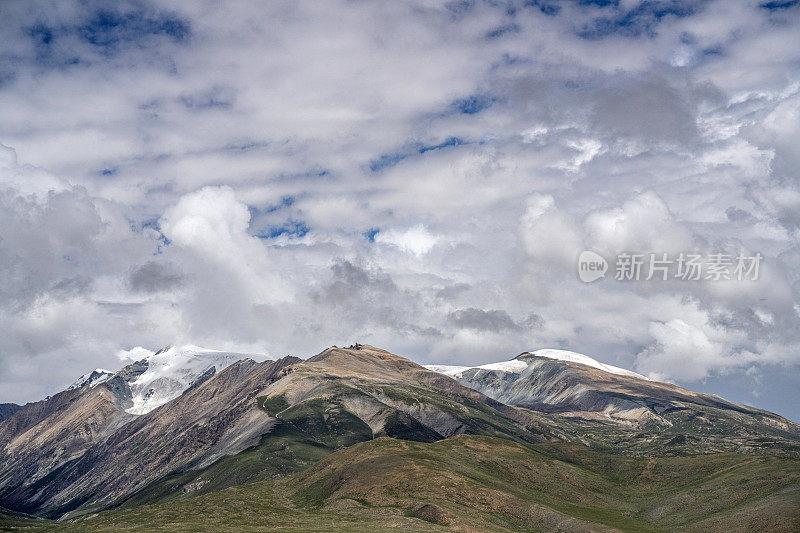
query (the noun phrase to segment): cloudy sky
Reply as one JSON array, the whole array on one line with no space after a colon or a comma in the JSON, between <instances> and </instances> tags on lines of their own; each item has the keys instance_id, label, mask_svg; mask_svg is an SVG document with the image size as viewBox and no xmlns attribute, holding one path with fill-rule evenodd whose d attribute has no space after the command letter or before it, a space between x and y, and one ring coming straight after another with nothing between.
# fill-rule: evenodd
<instances>
[{"instance_id":1,"label":"cloudy sky","mask_svg":"<svg viewBox=\"0 0 800 533\"><path fill-rule=\"evenodd\" d=\"M635 0L353 1L291 2L2 2L0 11L0 401L28 402L52 393L93 367L119 368L126 350L183 343L267 354L309 356L332 344L371 343L421 362L486 363L540 347L566 348L658 378L800 418L800 7L797 0L641 1ZM763 255L758 280L614 280L615 257L620 253ZM577 277L577 255L589 248L613 262L605 278L585 284Z\"/></svg>"}]
</instances>

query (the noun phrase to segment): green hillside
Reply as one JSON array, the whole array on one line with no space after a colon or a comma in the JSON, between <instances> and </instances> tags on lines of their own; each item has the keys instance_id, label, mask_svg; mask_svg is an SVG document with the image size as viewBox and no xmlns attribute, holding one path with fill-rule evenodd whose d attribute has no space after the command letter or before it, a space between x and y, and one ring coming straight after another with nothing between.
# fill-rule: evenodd
<instances>
[{"instance_id":1,"label":"green hillside","mask_svg":"<svg viewBox=\"0 0 800 533\"><path fill-rule=\"evenodd\" d=\"M800 460L780 457L721 454L654 458L613 455L572 444L527 445L495 437L461 436L430 443L381 438L339 450L302 472L172 502L106 512L68 524L53 524L33 530L98 531L381 531L399 529L414 531L441 531L455 528L485 531L613 530L634 531L796 531L800 526Z\"/></svg>"}]
</instances>

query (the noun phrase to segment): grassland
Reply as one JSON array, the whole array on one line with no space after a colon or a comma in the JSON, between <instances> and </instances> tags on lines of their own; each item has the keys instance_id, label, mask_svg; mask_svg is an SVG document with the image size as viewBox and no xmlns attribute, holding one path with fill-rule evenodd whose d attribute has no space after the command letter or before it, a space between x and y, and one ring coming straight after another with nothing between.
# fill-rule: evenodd
<instances>
[{"instance_id":1,"label":"grassland","mask_svg":"<svg viewBox=\"0 0 800 533\"><path fill-rule=\"evenodd\" d=\"M568 443L529 445L487 436L461 436L432 443L414 442L384 438L358 444L332 453L305 471L170 502L104 512L67 524L27 522L27 531L336 531L439 531L455 529L481 531L612 531L795 531L800 529L800 461L789 458L728 453L674 457L623 457ZM6 527L21 527L19 521Z\"/></svg>"}]
</instances>

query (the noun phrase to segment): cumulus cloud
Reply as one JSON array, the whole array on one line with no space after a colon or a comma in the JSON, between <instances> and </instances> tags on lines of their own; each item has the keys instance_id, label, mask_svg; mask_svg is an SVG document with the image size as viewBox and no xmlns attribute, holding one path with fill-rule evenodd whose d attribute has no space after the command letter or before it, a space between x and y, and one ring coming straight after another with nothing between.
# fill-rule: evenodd
<instances>
[{"instance_id":1,"label":"cumulus cloud","mask_svg":"<svg viewBox=\"0 0 800 533\"><path fill-rule=\"evenodd\" d=\"M506 312L501 310L485 310L473 308L468 308L455 311L448 315L448 320L458 327L482 331L490 331L515 330L520 328Z\"/></svg>"},{"instance_id":2,"label":"cumulus cloud","mask_svg":"<svg viewBox=\"0 0 800 533\"><path fill-rule=\"evenodd\" d=\"M430 233L421 223L405 230L392 229L378 233L373 239L377 242L390 244L399 248L404 251L412 253L418 257L423 255L430 251L437 242L438 238Z\"/></svg>"},{"instance_id":3,"label":"cumulus cloud","mask_svg":"<svg viewBox=\"0 0 800 533\"><path fill-rule=\"evenodd\" d=\"M231 257L243 242L247 242L251 239L246 233L250 217L247 207L236 199L234 191L228 187L206 187L194 193L186 195L180 199L176 205L166 210L160 221L162 232L172 241L178 245L193 249L206 256L217 258Z\"/></svg>"},{"instance_id":4,"label":"cumulus cloud","mask_svg":"<svg viewBox=\"0 0 800 533\"><path fill-rule=\"evenodd\" d=\"M795 395L770 391L771 376L797 375L800 329L798 130L798 6L777 9L745 0L661 3L410 2L388 4L280 2L266 6L136 2L7 3L0 25L5 40L0 60L0 330L0 401L37 399L92 368L119 365L117 354L181 342L266 353L307 355L328 345L367 341L426 362L486 363L541 346L568 348L690 386L731 376L751 381L762 405L799 416ZM753 282L615 282L612 276L587 286L575 274L577 255L588 247L611 259L620 252L763 253L761 279ZM750 391L734 390L734 401L753 401Z\"/></svg>"},{"instance_id":5,"label":"cumulus cloud","mask_svg":"<svg viewBox=\"0 0 800 533\"><path fill-rule=\"evenodd\" d=\"M140 346L136 346L128 350L120 350L117 354L118 359L126 364L143 359L150 356L156 352L147 349Z\"/></svg>"},{"instance_id":6,"label":"cumulus cloud","mask_svg":"<svg viewBox=\"0 0 800 533\"><path fill-rule=\"evenodd\" d=\"M149 261L134 268L129 275L129 282L131 290L135 292L139 292L152 293L171 289L182 284L183 280L182 275L174 271L172 265L166 265L153 261Z\"/></svg>"},{"instance_id":7,"label":"cumulus cloud","mask_svg":"<svg viewBox=\"0 0 800 533\"><path fill-rule=\"evenodd\" d=\"M586 227L592 246L608 252L630 251L635 252L670 252L675 253L692 249L692 234L677 221L664 201L654 192L646 191L627 201L619 207L592 212L586 219Z\"/></svg>"},{"instance_id":8,"label":"cumulus cloud","mask_svg":"<svg viewBox=\"0 0 800 533\"><path fill-rule=\"evenodd\" d=\"M654 345L640 354L637 368L655 379L662 379L666 378L696 380L707 377L709 368L718 367L725 363L724 352L724 345L711 340L704 330L677 318L664 323L651 323L650 331L654 339Z\"/></svg>"},{"instance_id":9,"label":"cumulus cloud","mask_svg":"<svg viewBox=\"0 0 800 533\"><path fill-rule=\"evenodd\" d=\"M527 199L525 211L521 218L521 235L526 251L536 261L553 261L566 268L575 264L582 247L582 238L577 227L566 213L558 210L553 196L544 194L534 194Z\"/></svg>"}]
</instances>

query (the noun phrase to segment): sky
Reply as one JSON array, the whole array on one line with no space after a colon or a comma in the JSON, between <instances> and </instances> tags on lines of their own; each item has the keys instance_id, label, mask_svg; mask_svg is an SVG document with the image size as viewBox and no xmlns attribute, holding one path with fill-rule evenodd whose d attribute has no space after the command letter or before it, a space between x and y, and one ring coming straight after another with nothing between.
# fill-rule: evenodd
<instances>
[{"instance_id":1,"label":"sky","mask_svg":"<svg viewBox=\"0 0 800 533\"><path fill-rule=\"evenodd\" d=\"M503 360L536 348L566 348L659 379L774 411L800 422L800 1L617 0L440 1L96 2L3 1L0 6L0 401L27 402L52 394L94 367L118 368L134 354L176 343L263 354L310 356L333 344L370 343L422 363L477 364ZM761 256L757 279L615 279L618 258L623 254ZM609 261L606 276L587 284L578 277L578 256L589 249Z\"/></svg>"}]
</instances>

